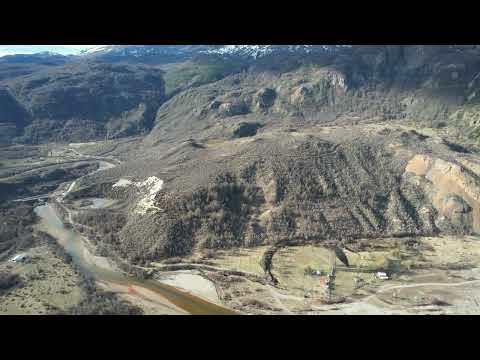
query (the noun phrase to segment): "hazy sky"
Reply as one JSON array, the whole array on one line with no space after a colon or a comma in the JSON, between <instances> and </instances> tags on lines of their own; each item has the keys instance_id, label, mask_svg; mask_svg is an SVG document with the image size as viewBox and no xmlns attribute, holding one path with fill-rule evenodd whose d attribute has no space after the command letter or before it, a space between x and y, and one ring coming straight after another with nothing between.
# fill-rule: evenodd
<instances>
[{"instance_id":1,"label":"hazy sky","mask_svg":"<svg viewBox=\"0 0 480 360\"><path fill-rule=\"evenodd\" d=\"M47 51L53 52L65 55L72 54L78 54L82 50L96 46L98 45L0 45L0 56L8 55L13 54L28 54Z\"/></svg>"}]
</instances>

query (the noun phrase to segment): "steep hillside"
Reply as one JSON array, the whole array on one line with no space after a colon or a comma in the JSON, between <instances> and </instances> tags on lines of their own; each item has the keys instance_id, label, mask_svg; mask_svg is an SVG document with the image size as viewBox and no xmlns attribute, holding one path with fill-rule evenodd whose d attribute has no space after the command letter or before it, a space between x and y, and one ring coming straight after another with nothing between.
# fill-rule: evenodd
<instances>
[{"instance_id":1,"label":"steep hillside","mask_svg":"<svg viewBox=\"0 0 480 360\"><path fill-rule=\"evenodd\" d=\"M71 59L71 57L58 54L50 52L39 52L41 53L29 54L21 54L7 55L0 57L0 64L33 64L49 66L65 64L67 62Z\"/></svg>"},{"instance_id":2,"label":"steep hillside","mask_svg":"<svg viewBox=\"0 0 480 360\"><path fill-rule=\"evenodd\" d=\"M27 113L6 88L0 88L0 145L5 144L9 144L14 137L20 134L22 129L29 118Z\"/></svg>"},{"instance_id":3,"label":"steep hillside","mask_svg":"<svg viewBox=\"0 0 480 360\"><path fill-rule=\"evenodd\" d=\"M53 67L63 65L72 60L72 57L59 55L54 53L44 52L45 53L29 54L24 54L8 55L0 57L0 82L18 77L53 68Z\"/></svg>"},{"instance_id":4,"label":"steep hillside","mask_svg":"<svg viewBox=\"0 0 480 360\"><path fill-rule=\"evenodd\" d=\"M410 128L394 125L362 124L343 126L315 126L296 130L292 128L263 129L255 135L234 139L199 142L192 139L178 144L162 144L134 155L135 161L128 162L109 173L84 180L80 186L91 190L79 196L105 196L128 200L121 211L103 214L116 226L106 228L98 224L108 236L99 241L110 251L125 259L139 263L192 254L207 249L222 249L284 243L337 243L355 245L358 239L386 237L430 236L438 234L470 234L480 232L478 221L480 184L478 168L478 156L439 137L422 134ZM86 225L96 224L92 217ZM121 215L125 221L115 221Z\"/></svg>"},{"instance_id":5,"label":"steep hillside","mask_svg":"<svg viewBox=\"0 0 480 360\"><path fill-rule=\"evenodd\" d=\"M170 136L200 137L225 136L239 123L252 121L273 127L279 123L298 122L322 123L336 121L353 123L364 120L384 121L400 120L421 126L440 128L445 127L452 133L475 139L479 133L477 116L480 64L477 47L419 46L365 46L344 48L333 53L326 52L321 55L297 57L293 55L275 61L267 56L257 61L240 73L230 75L220 81L188 89L174 97L159 109L155 128L146 141L153 144L158 140Z\"/></svg>"},{"instance_id":6,"label":"steep hillside","mask_svg":"<svg viewBox=\"0 0 480 360\"><path fill-rule=\"evenodd\" d=\"M162 71L136 66L100 64L84 62L69 64L46 71L42 71L4 82L10 93L29 115L29 122L16 125L24 131L19 141L30 143L50 141L81 141L107 137L112 138L144 133L151 128L155 112L165 98Z\"/></svg>"}]
</instances>

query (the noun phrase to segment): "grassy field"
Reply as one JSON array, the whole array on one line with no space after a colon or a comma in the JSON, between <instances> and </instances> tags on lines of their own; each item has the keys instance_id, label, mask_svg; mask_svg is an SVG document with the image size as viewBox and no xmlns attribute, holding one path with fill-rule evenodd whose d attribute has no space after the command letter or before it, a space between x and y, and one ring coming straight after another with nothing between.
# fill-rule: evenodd
<instances>
[{"instance_id":1,"label":"grassy field","mask_svg":"<svg viewBox=\"0 0 480 360\"><path fill-rule=\"evenodd\" d=\"M279 287L291 294L297 296L319 297L324 295L324 289L321 276L309 275L304 272L308 268L318 270L326 274L332 270L332 251L320 246L307 245L283 248L275 254L273 261L273 274L279 281ZM397 260L396 256L400 256L396 250L385 250L387 251L365 252L355 254L347 251L347 255L352 266L349 270L336 259L337 271L335 285L335 294L342 296L352 295L360 284L372 283L376 281L372 271L385 268L391 262ZM252 249L245 249L223 252L216 258L210 261L218 267L263 275L263 271L259 264L263 253L268 247L263 246Z\"/></svg>"},{"instance_id":2,"label":"grassy field","mask_svg":"<svg viewBox=\"0 0 480 360\"><path fill-rule=\"evenodd\" d=\"M374 292L383 286L393 286L426 282L450 282L455 280L448 276L448 269L463 269L476 266L480 261L480 239L476 237L444 237L440 238L419 238L419 244L422 248L419 252L401 245L392 239L382 239L372 240L372 245L376 248L354 253L345 250L351 267L347 268L336 259L337 270L333 294L340 297L359 299ZM298 307L301 297L314 302L323 298L325 293L321 276L305 274L305 269L309 268L326 273L332 270L332 251L320 246L307 245L280 249L273 257L273 273L279 281L277 290L279 296L284 296L283 303L289 303L291 307ZM259 265L263 252L269 247L263 246L256 248L219 252L218 256L210 261L217 267L233 270L238 270L263 276L263 271ZM376 280L375 271L386 270L393 276L390 281Z\"/></svg>"},{"instance_id":3,"label":"grassy field","mask_svg":"<svg viewBox=\"0 0 480 360\"><path fill-rule=\"evenodd\" d=\"M47 245L28 249L29 260L25 263L17 263L19 264L5 262L0 265L0 270L7 271L20 276L21 283L9 289L3 291L0 296L0 314L45 314L52 310L57 309L63 310L76 305L82 300L82 290L79 284L81 280L80 276L66 263L55 255Z\"/></svg>"},{"instance_id":4,"label":"grassy field","mask_svg":"<svg viewBox=\"0 0 480 360\"><path fill-rule=\"evenodd\" d=\"M215 258L210 260L215 266L231 270L236 270L255 274L263 277L264 273L260 265L260 262L263 254L268 247L266 246L261 246L251 249L239 249L224 251L219 251L215 256Z\"/></svg>"},{"instance_id":5,"label":"grassy field","mask_svg":"<svg viewBox=\"0 0 480 360\"><path fill-rule=\"evenodd\" d=\"M331 272L334 260L336 263L336 275L334 289L332 294L339 296L349 296L355 293L359 287L369 284L373 284L376 280L371 270L378 269L388 255L388 253L377 253L374 257L359 256L350 252L346 252L351 264L351 268L346 268L339 260L334 258L331 250L318 246L307 245L307 246L292 247L282 249L275 255L273 272L279 281L281 287L287 290L291 294L312 298L324 297L325 293L324 283L326 274ZM305 272L308 269L312 269L320 272L323 275L311 275ZM355 257L362 261L355 261Z\"/></svg>"},{"instance_id":6,"label":"grassy field","mask_svg":"<svg viewBox=\"0 0 480 360\"><path fill-rule=\"evenodd\" d=\"M433 266L431 267L454 268L460 268L477 267L480 262L480 237L478 236L457 237L453 236L446 236L440 238L436 237L424 238L421 240L430 247L430 251L425 252L424 254L425 260Z\"/></svg>"}]
</instances>

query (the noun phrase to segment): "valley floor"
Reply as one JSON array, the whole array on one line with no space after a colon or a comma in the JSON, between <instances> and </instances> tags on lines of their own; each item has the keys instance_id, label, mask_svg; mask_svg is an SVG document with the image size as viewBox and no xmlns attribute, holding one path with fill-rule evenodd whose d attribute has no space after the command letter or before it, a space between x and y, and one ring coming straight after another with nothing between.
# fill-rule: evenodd
<instances>
[{"instance_id":1,"label":"valley floor","mask_svg":"<svg viewBox=\"0 0 480 360\"><path fill-rule=\"evenodd\" d=\"M307 274L305 269L312 268L325 274L332 270L330 249L314 245L287 247L280 250L273 257L273 273L279 282L276 286L265 283L260 262L263 253L268 247L217 252L216 256L202 262L198 256L182 260L183 266L196 264L206 277L215 283L221 300L230 307L249 314L456 314L480 314L480 236L458 237L416 238L416 248L425 248L420 251L403 246L393 239L376 239L375 248L356 253L346 252L351 263L349 267L337 263L335 282L328 297L324 286L325 276ZM390 280L380 280L375 275L377 269L389 269ZM219 275L226 271L232 271L237 273L228 277ZM182 285L194 292L195 286ZM160 270L165 265L155 264Z\"/></svg>"}]
</instances>

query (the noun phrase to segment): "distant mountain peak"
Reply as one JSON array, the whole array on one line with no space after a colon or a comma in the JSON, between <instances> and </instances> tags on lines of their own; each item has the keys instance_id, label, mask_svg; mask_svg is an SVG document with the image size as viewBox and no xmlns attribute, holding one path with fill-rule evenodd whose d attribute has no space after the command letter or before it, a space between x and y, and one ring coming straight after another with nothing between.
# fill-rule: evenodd
<instances>
[{"instance_id":1,"label":"distant mountain peak","mask_svg":"<svg viewBox=\"0 0 480 360\"><path fill-rule=\"evenodd\" d=\"M84 51L79 55L82 57L93 58L108 61L118 61L143 60L147 62L165 62L191 58L196 55L226 55L235 56L247 59L257 59L270 54L278 52L285 53L299 53L304 54L316 51L333 51L340 46L332 45L100 45Z\"/></svg>"},{"instance_id":2,"label":"distant mountain peak","mask_svg":"<svg viewBox=\"0 0 480 360\"><path fill-rule=\"evenodd\" d=\"M333 50L336 46L324 45L224 45L218 48L206 50L206 53L231 54L246 57L257 58L277 52L304 53L310 53L316 50L321 50L326 51Z\"/></svg>"},{"instance_id":3,"label":"distant mountain peak","mask_svg":"<svg viewBox=\"0 0 480 360\"><path fill-rule=\"evenodd\" d=\"M91 48L84 50L83 49L80 53L80 55L84 55L93 54L103 51L108 51L115 45L98 45Z\"/></svg>"}]
</instances>

